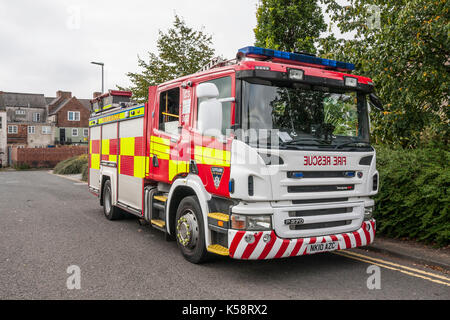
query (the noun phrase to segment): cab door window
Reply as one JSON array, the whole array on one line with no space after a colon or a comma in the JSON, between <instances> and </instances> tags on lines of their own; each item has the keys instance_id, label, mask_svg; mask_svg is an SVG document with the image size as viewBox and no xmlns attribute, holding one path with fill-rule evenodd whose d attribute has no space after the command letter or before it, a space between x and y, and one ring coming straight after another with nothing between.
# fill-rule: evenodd
<instances>
[{"instance_id":1,"label":"cab door window","mask_svg":"<svg viewBox=\"0 0 450 320\"><path fill-rule=\"evenodd\" d=\"M180 97L180 88L175 88L160 93L159 112L159 130L167 133L172 135L178 133L179 119Z\"/></svg>"}]
</instances>

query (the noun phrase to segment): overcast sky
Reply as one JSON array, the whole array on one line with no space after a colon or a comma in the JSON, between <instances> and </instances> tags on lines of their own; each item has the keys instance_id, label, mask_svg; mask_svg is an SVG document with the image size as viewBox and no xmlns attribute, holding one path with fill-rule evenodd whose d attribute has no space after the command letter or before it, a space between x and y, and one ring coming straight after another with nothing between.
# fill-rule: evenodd
<instances>
[{"instance_id":1,"label":"overcast sky","mask_svg":"<svg viewBox=\"0 0 450 320\"><path fill-rule=\"evenodd\" d=\"M105 63L105 89L115 89L116 85L127 86L129 82L125 74L130 71L138 71L137 55L146 58L148 50L157 53L156 44L159 28L164 32L172 25L175 12L184 18L188 26L198 29L204 27L204 31L212 35L216 54L232 59L239 48L254 44L255 13L257 0L165 0L161 1L147 0L16 0L0 0L0 91L36 93L43 93L47 96L54 96L57 90L70 91L79 98L91 98L93 91L101 91L101 66L92 65L89 61L101 61Z\"/></svg>"}]
</instances>

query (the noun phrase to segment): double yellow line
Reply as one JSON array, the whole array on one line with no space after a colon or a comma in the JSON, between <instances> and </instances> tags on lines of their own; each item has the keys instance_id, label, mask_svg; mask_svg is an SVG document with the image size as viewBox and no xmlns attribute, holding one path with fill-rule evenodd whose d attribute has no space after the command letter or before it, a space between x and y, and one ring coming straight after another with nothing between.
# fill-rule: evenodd
<instances>
[{"instance_id":1,"label":"double yellow line","mask_svg":"<svg viewBox=\"0 0 450 320\"><path fill-rule=\"evenodd\" d=\"M367 256L350 251L335 251L332 253L352 259L379 266L388 269L396 271L412 276L426 280L448 286L450 286L450 278L440 275L433 273L428 272L418 269L398 264L384 260Z\"/></svg>"}]
</instances>

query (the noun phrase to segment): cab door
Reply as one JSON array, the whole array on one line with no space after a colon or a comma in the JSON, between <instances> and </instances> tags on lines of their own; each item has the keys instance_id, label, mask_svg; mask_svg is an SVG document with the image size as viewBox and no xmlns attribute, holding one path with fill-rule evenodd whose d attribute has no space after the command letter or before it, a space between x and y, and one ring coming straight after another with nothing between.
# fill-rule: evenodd
<instances>
[{"instance_id":1,"label":"cab door","mask_svg":"<svg viewBox=\"0 0 450 320\"><path fill-rule=\"evenodd\" d=\"M198 174L208 192L225 197L229 197L229 186L231 155L231 145L232 139L229 131L234 123L235 116L235 80L234 73L230 72L229 74L209 75L195 80L195 86L205 83L212 83L217 87L219 94L218 98L222 105L222 127L220 128L223 136L220 138L207 135L198 131L197 128L198 111L201 102L195 94L195 109L193 115L192 148L193 159L198 170Z\"/></svg>"},{"instance_id":2,"label":"cab door","mask_svg":"<svg viewBox=\"0 0 450 320\"><path fill-rule=\"evenodd\" d=\"M184 157L183 150L181 122L181 89L178 85L171 88L162 90L157 92L157 98L152 117L152 126L150 140L150 177L155 180L168 183L171 183L177 175L188 171L188 162L183 160Z\"/></svg>"}]
</instances>

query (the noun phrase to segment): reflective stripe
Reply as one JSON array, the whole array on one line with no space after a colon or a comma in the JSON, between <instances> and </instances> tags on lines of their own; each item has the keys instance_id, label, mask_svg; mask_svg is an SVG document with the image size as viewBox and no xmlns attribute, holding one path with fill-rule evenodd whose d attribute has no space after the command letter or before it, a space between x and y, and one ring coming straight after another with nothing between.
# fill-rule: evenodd
<instances>
[{"instance_id":1,"label":"reflective stripe","mask_svg":"<svg viewBox=\"0 0 450 320\"><path fill-rule=\"evenodd\" d=\"M130 156L134 156L135 152L134 148L135 144L134 142L135 138L133 137L127 137L125 138L120 138L120 155Z\"/></svg>"},{"instance_id":2,"label":"reflective stripe","mask_svg":"<svg viewBox=\"0 0 450 320\"><path fill-rule=\"evenodd\" d=\"M91 168L94 169L100 169L100 154L91 154Z\"/></svg>"},{"instance_id":3,"label":"reflective stripe","mask_svg":"<svg viewBox=\"0 0 450 320\"><path fill-rule=\"evenodd\" d=\"M108 139L103 139L101 145L101 154L104 155L109 155L110 151L109 153L109 147L110 143Z\"/></svg>"},{"instance_id":4,"label":"reflective stripe","mask_svg":"<svg viewBox=\"0 0 450 320\"><path fill-rule=\"evenodd\" d=\"M122 120L130 118L142 117L145 113L145 109L144 105L132 109L112 114L92 119L89 120L89 126L99 125ZM103 110L105 110L112 106L110 105L103 107ZM100 109L96 109L93 111L100 111Z\"/></svg>"},{"instance_id":5,"label":"reflective stripe","mask_svg":"<svg viewBox=\"0 0 450 320\"><path fill-rule=\"evenodd\" d=\"M194 153L195 161L199 164L213 165L225 167L229 167L230 165L231 154L229 151L199 146L195 146Z\"/></svg>"},{"instance_id":6,"label":"reflective stripe","mask_svg":"<svg viewBox=\"0 0 450 320\"><path fill-rule=\"evenodd\" d=\"M134 177L143 178L145 177L145 163L146 161L144 156L135 156L134 159Z\"/></svg>"},{"instance_id":7,"label":"reflective stripe","mask_svg":"<svg viewBox=\"0 0 450 320\"><path fill-rule=\"evenodd\" d=\"M169 178L170 182L178 173L181 173L188 172L188 162L186 161L173 160L169 160Z\"/></svg>"}]
</instances>

